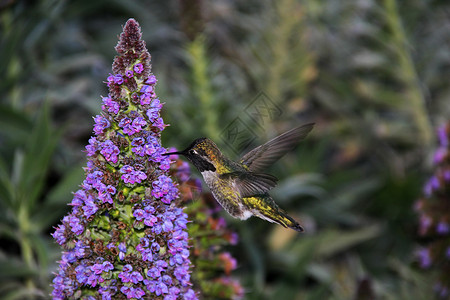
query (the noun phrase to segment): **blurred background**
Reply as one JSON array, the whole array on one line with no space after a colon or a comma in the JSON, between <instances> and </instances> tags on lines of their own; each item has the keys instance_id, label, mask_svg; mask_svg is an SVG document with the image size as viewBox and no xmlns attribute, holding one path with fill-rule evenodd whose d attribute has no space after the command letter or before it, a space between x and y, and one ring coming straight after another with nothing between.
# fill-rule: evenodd
<instances>
[{"instance_id":1,"label":"blurred background","mask_svg":"<svg viewBox=\"0 0 450 300\"><path fill-rule=\"evenodd\" d=\"M239 244L228 249L239 263L234 275L246 289L245 299L432 299L435 279L433 270L421 270L416 252L424 242L417 234L419 219L412 206L421 196L424 183L433 171L432 158L437 143L436 130L450 117L450 4L446 1L419 0L405 1L388 0L314 1L279 0L165 1L66 1L47 0L35 1L5 0L0 2L0 292L7 299L22 299L23 288L33 289L47 297L61 251L49 234L69 209L67 205L83 179L84 149L92 132L93 116L101 111L101 96L107 96L106 78L110 72L118 37L127 19L133 17L140 23L158 81L156 92L164 104L163 119L171 125L163 132L163 146L185 148L193 139L203 136L211 137L229 157L237 160L241 152L293 127L315 121L316 126L306 140L269 170L281 180L272 194L277 202L304 225L306 233L302 234L253 218L244 222L235 220L222 212L230 227L239 234Z\"/></svg>"}]
</instances>

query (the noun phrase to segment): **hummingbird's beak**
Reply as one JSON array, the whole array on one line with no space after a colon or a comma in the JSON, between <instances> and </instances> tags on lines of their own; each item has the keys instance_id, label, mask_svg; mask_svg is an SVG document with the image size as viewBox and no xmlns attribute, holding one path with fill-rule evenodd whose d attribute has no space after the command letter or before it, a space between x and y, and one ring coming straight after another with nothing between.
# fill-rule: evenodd
<instances>
[{"instance_id":1,"label":"hummingbird's beak","mask_svg":"<svg viewBox=\"0 0 450 300\"><path fill-rule=\"evenodd\" d=\"M181 152L176 151L178 152L171 152L162 154L163 156L172 155L185 155L183 154L185 153Z\"/></svg>"}]
</instances>

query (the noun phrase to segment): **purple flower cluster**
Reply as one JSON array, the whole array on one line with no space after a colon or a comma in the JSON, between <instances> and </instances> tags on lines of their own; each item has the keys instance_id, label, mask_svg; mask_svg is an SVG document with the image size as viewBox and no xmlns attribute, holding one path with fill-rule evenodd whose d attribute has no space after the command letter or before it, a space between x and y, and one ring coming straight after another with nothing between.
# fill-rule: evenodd
<instances>
[{"instance_id":1,"label":"purple flower cluster","mask_svg":"<svg viewBox=\"0 0 450 300\"><path fill-rule=\"evenodd\" d=\"M136 170L131 166L129 165L125 165L120 169L120 173L124 173L121 177L124 182L127 183L133 184L137 183L141 183L143 180L147 179L147 175L142 171Z\"/></svg>"},{"instance_id":2,"label":"purple flower cluster","mask_svg":"<svg viewBox=\"0 0 450 300\"><path fill-rule=\"evenodd\" d=\"M420 266L425 269L433 268L439 270L441 274L438 281L435 286L436 293L443 298L448 297L450 289L450 259L450 177L450 121L446 124L438 129L438 134L439 146L434 155L435 171L425 184L423 190L424 196L416 202L415 209L419 215L419 234L427 239L428 243L421 250L417 251L417 255Z\"/></svg>"},{"instance_id":3,"label":"purple flower cluster","mask_svg":"<svg viewBox=\"0 0 450 300\"><path fill-rule=\"evenodd\" d=\"M216 202L206 201L205 195L201 193L201 181L190 176L190 166L185 162L179 159L178 155L169 155L170 160L174 162L171 167L171 174L175 176L179 184L178 188L185 205L189 220L192 220L191 226L182 218L174 218L174 226L181 228L187 228L189 234L195 237L190 240L190 244L196 245L189 252L187 246L187 233L180 230L178 238L168 241L168 251L171 255L168 266L180 266L175 273L176 278L181 282L190 282L190 277L184 262L189 258L196 266L195 271L191 274L195 283L194 288L206 298L211 299L242 299L245 291L238 281L231 278L231 272L238 267L237 260L228 252L223 251L221 245L235 245L238 240L237 234L227 229L226 220L215 215L222 210ZM151 244L144 240L144 244L156 251L160 249L158 244ZM161 176L159 186L166 186L166 178ZM135 210L139 218L144 219L144 212ZM208 261L210 264L195 264L196 261ZM176 152L176 149L172 148L168 152ZM152 190L158 193L159 189Z\"/></svg>"},{"instance_id":4,"label":"purple flower cluster","mask_svg":"<svg viewBox=\"0 0 450 300\"><path fill-rule=\"evenodd\" d=\"M107 97L103 97L102 113L94 118L94 134L86 148L88 162L85 169L86 177L70 204L72 209L52 235L64 249L59 265L59 269L53 281L53 299L144 299L198 299L191 287L188 236L186 231L187 216L182 209L175 206L174 201L178 196L178 189L169 176L170 158L161 154L168 152L160 144L160 135L165 126L160 114L162 105L155 93L156 78L151 73L150 57L141 38L140 28L135 20L130 19L125 26L116 49L119 54L114 60L113 71L107 78L109 93Z\"/></svg>"},{"instance_id":5,"label":"purple flower cluster","mask_svg":"<svg viewBox=\"0 0 450 300\"><path fill-rule=\"evenodd\" d=\"M125 117L119 122L119 126L122 128L124 133L131 136L135 134L135 133L139 133L147 124L147 120L146 122L145 119L141 117L137 117L133 119L131 119L127 117Z\"/></svg>"},{"instance_id":6,"label":"purple flower cluster","mask_svg":"<svg viewBox=\"0 0 450 300\"><path fill-rule=\"evenodd\" d=\"M158 199L161 199L161 201L167 204L170 204L171 200L172 199L176 198L178 194L178 190L174 185L171 178L165 175L161 175L157 180L152 183L153 188L152 191L152 196Z\"/></svg>"}]
</instances>

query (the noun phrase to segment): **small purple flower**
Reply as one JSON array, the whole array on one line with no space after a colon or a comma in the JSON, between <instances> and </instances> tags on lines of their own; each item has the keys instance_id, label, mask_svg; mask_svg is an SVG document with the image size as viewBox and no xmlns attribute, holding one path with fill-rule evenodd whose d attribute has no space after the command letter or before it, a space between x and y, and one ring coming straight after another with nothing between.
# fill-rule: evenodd
<instances>
[{"instance_id":1,"label":"small purple flower","mask_svg":"<svg viewBox=\"0 0 450 300\"><path fill-rule=\"evenodd\" d=\"M102 273L103 271L103 265L98 263L96 264L94 264L91 268L91 269L93 273L98 275Z\"/></svg>"},{"instance_id":2,"label":"small purple flower","mask_svg":"<svg viewBox=\"0 0 450 300\"><path fill-rule=\"evenodd\" d=\"M106 272L110 271L114 269L114 267L112 263L108 261L104 261L102 265L103 265L103 271Z\"/></svg>"},{"instance_id":3,"label":"small purple flower","mask_svg":"<svg viewBox=\"0 0 450 300\"><path fill-rule=\"evenodd\" d=\"M147 175L143 172L134 170L133 167L132 167L128 165L124 165L120 170L120 171L123 175L121 177L125 183L135 184L136 183L140 183L147 178Z\"/></svg>"},{"instance_id":4,"label":"small purple flower","mask_svg":"<svg viewBox=\"0 0 450 300\"><path fill-rule=\"evenodd\" d=\"M127 271L126 271L124 266L124 270L118 274L118 276L124 284L125 283L126 283L131 281L131 274Z\"/></svg>"},{"instance_id":5,"label":"small purple flower","mask_svg":"<svg viewBox=\"0 0 450 300\"><path fill-rule=\"evenodd\" d=\"M102 282L105 280L100 276L96 274L92 273L91 274L87 279L87 284L93 287L96 287L97 284Z\"/></svg>"},{"instance_id":6,"label":"small purple flower","mask_svg":"<svg viewBox=\"0 0 450 300\"><path fill-rule=\"evenodd\" d=\"M140 93L147 94L151 94L153 91L153 86L147 85L143 85L140 91Z\"/></svg>"},{"instance_id":7,"label":"small purple flower","mask_svg":"<svg viewBox=\"0 0 450 300\"><path fill-rule=\"evenodd\" d=\"M173 230L174 228L173 223L169 220L165 219L161 227L163 232L169 232Z\"/></svg>"},{"instance_id":8,"label":"small purple flower","mask_svg":"<svg viewBox=\"0 0 450 300\"><path fill-rule=\"evenodd\" d=\"M190 289L185 293L184 298L186 300L194 300L198 299L195 293L192 289Z\"/></svg>"},{"instance_id":9,"label":"small purple flower","mask_svg":"<svg viewBox=\"0 0 450 300\"><path fill-rule=\"evenodd\" d=\"M426 232L428 230L432 223L432 219L429 216L425 215L421 215L420 218L420 228L421 232Z\"/></svg>"},{"instance_id":10,"label":"small purple flower","mask_svg":"<svg viewBox=\"0 0 450 300\"><path fill-rule=\"evenodd\" d=\"M159 168L162 170L166 171L170 169L170 161L168 157L166 156L164 157L160 160L160 163Z\"/></svg>"},{"instance_id":11,"label":"small purple flower","mask_svg":"<svg viewBox=\"0 0 450 300\"><path fill-rule=\"evenodd\" d=\"M183 182L185 182L189 180L191 174L190 171L190 167L188 163L184 161L183 161L179 167L177 169L176 176Z\"/></svg>"},{"instance_id":12,"label":"small purple flower","mask_svg":"<svg viewBox=\"0 0 450 300\"><path fill-rule=\"evenodd\" d=\"M85 191L81 190L78 190L78 191L74 193L74 197L71 203L72 206L78 206L76 207L83 205L87 199L87 195L86 195Z\"/></svg>"},{"instance_id":13,"label":"small purple flower","mask_svg":"<svg viewBox=\"0 0 450 300\"><path fill-rule=\"evenodd\" d=\"M419 251L418 254L420 265L423 268L428 268L430 267L432 263L429 250L428 248L424 248Z\"/></svg>"},{"instance_id":14,"label":"small purple flower","mask_svg":"<svg viewBox=\"0 0 450 300\"><path fill-rule=\"evenodd\" d=\"M160 249L160 247L159 243L155 242L153 242L151 246L151 248L154 253L158 253Z\"/></svg>"},{"instance_id":15,"label":"small purple flower","mask_svg":"<svg viewBox=\"0 0 450 300\"><path fill-rule=\"evenodd\" d=\"M128 135L131 135L135 133L134 129L132 125L132 120L129 118L124 118L119 122L119 126L123 128L123 132Z\"/></svg>"},{"instance_id":16,"label":"small purple flower","mask_svg":"<svg viewBox=\"0 0 450 300\"><path fill-rule=\"evenodd\" d=\"M154 226L155 223L159 221L158 220L157 217L151 214L147 214L145 215L144 224L151 227Z\"/></svg>"},{"instance_id":17,"label":"small purple flower","mask_svg":"<svg viewBox=\"0 0 450 300\"><path fill-rule=\"evenodd\" d=\"M60 224L56 229L54 233L52 233L53 238L56 240L59 245L62 245L64 242L65 244L66 239L64 234L65 230L65 226L62 224Z\"/></svg>"},{"instance_id":18,"label":"small purple flower","mask_svg":"<svg viewBox=\"0 0 450 300\"><path fill-rule=\"evenodd\" d=\"M85 256L86 255L85 250L86 246L84 245L82 241L77 241L75 246L73 250L72 250L76 258L81 258Z\"/></svg>"},{"instance_id":19,"label":"small purple flower","mask_svg":"<svg viewBox=\"0 0 450 300\"><path fill-rule=\"evenodd\" d=\"M168 125L164 124L164 123L162 118L160 117L158 118L154 121L153 126L159 129L160 131L164 130L164 128Z\"/></svg>"},{"instance_id":20,"label":"small purple flower","mask_svg":"<svg viewBox=\"0 0 450 300\"><path fill-rule=\"evenodd\" d=\"M137 137L132 140L131 145L136 147L144 145L144 143L147 141L142 137Z\"/></svg>"},{"instance_id":21,"label":"small purple flower","mask_svg":"<svg viewBox=\"0 0 450 300\"><path fill-rule=\"evenodd\" d=\"M110 185L106 186L105 186L99 191L98 195L98 199L102 201L104 203L108 203L113 204L113 200L112 195L114 195L116 193L116 189L114 186Z\"/></svg>"},{"instance_id":22,"label":"small purple flower","mask_svg":"<svg viewBox=\"0 0 450 300\"><path fill-rule=\"evenodd\" d=\"M450 231L450 225L446 222L442 221L440 222L439 222L436 228L437 233L442 234L448 234Z\"/></svg>"},{"instance_id":23,"label":"small purple flower","mask_svg":"<svg viewBox=\"0 0 450 300\"><path fill-rule=\"evenodd\" d=\"M237 233L234 232L230 235L229 240L230 244L233 245L237 245L238 241L239 241L239 237Z\"/></svg>"},{"instance_id":24,"label":"small purple flower","mask_svg":"<svg viewBox=\"0 0 450 300\"><path fill-rule=\"evenodd\" d=\"M84 215L87 219L88 218L94 214L98 209L98 208L95 204L92 198L93 197L89 197L86 201L84 206L83 207Z\"/></svg>"},{"instance_id":25,"label":"small purple flower","mask_svg":"<svg viewBox=\"0 0 450 300\"><path fill-rule=\"evenodd\" d=\"M146 81L144 82L147 84L152 85L156 84L157 80L155 76L154 75L150 75Z\"/></svg>"},{"instance_id":26,"label":"small purple flower","mask_svg":"<svg viewBox=\"0 0 450 300\"><path fill-rule=\"evenodd\" d=\"M75 268L76 278L78 282L82 284L86 284L89 277L92 271L87 267L82 264L80 264Z\"/></svg>"},{"instance_id":27,"label":"small purple flower","mask_svg":"<svg viewBox=\"0 0 450 300\"><path fill-rule=\"evenodd\" d=\"M438 134L439 142L441 146L445 147L449 146L449 135L447 132L447 127L448 126L444 125L439 128L438 129Z\"/></svg>"},{"instance_id":28,"label":"small purple flower","mask_svg":"<svg viewBox=\"0 0 450 300\"><path fill-rule=\"evenodd\" d=\"M84 232L84 227L80 222L80 221L77 217L73 216L70 216L69 219L69 226L71 227L71 231L78 235L79 235Z\"/></svg>"},{"instance_id":29,"label":"small purple flower","mask_svg":"<svg viewBox=\"0 0 450 300\"><path fill-rule=\"evenodd\" d=\"M131 124L132 120L130 118L126 117L120 120L122 121L119 122L119 126L123 128L124 127Z\"/></svg>"},{"instance_id":30,"label":"small purple flower","mask_svg":"<svg viewBox=\"0 0 450 300\"><path fill-rule=\"evenodd\" d=\"M445 155L446 157L447 149L443 147L440 148L438 148L434 154L433 161L435 164L439 164L439 163L443 162Z\"/></svg>"},{"instance_id":31,"label":"small purple flower","mask_svg":"<svg viewBox=\"0 0 450 300\"><path fill-rule=\"evenodd\" d=\"M88 156L93 156L95 155L97 150L98 150L98 143L96 138L95 137L91 137L89 140L89 145L88 145L85 147L87 155Z\"/></svg>"},{"instance_id":32,"label":"small purple flower","mask_svg":"<svg viewBox=\"0 0 450 300\"><path fill-rule=\"evenodd\" d=\"M133 77L134 75L133 71L131 70L126 70L125 72L125 76L129 78Z\"/></svg>"},{"instance_id":33,"label":"small purple flower","mask_svg":"<svg viewBox=\"0 0 450 300\"><path fill-rule=\"evenodd\" d=\"M446 182L449 183L450 181L450 170L445 170L443 173L443 177Z\"/></svg>"},{"instance_id":34,"label":"small purple flower","mask_svg":"<svg viewBox=\"0 0 450 300\"><path fill-rule=\"evenodd\" d=\"M137 133L141 131L143 127L144 127L148 124L147 123L142 117L138 117L134 119L132 123L132 127L133 127L135 132Z\"/></svg>"},{"instance_id":35,"label":"small purple flower","mask_svg":"<svg viewBox=\"0 0 450 300\"><path fill-rule=\"evenodd\" d=\"M144 210L140 209L136 209L135 211L134 209L133 215L136 219L137 221L141 221L143 218L144 220L145 214Z\"/></svg>"},{"instance_id":36,"label":"small purple flower","mask_svg":"<svg viewBox=\"0 0 450 300\"><path fill-rule=\"evenodd\" d=\"M168 292L168 288L166 284L160 280L156 282L155 291L156 295L158 296L163 294L167 294Z\"/></svg>"},{"instance_id":37,"label":"small purple flower","mask_svg":"<svg viewBox=\"0 0 450 300\"><path fill-rule=\"evenodd\" d=\"M144 279L142 275L138 272L137 271L133 271L130 276L131 280L134 284L136 284L143 280Z\"/></svg>"},{"instance_id":38,"label":"small purple flower","mask_svg":"<svg viewBox=\"0 0 450 300\"><path fill-rule=\"evenodd\" d=\"M139 64L134 65L133 69L135 73L140 74L141 74L143 70L143 65L141 63L137 63Z\"/></svg>"},{"instance_id":39,"label":"small purple flower","mask_svg":"<svg viewBox=\"0 0 450 300\"><path fill-rule=\"evenodd\" d=\"M178 295L179 295L180 291L180 289L174 286L172 287L170 287L169 290L169 295L174 297L176 298L172 298L176 300Z\"/></svg>"},{"instance_id":40,"label":"small purple flower","mask_svg":"<svg viewBox=\"0 0 450 300\"><path fill-rule=\"evenodd\" d=\"M110 185L106 186L105 192L107 192L109 194L114 195L116 192L116 188L114 186Z\"/></svg>"},{"instance_id":41,"label":"small purple flower","mask_svg":"<svg viewBox=\"0 0 450 300\"><path fill-rule=\"evenodd\" d=\"M144 297L145 293L141 288L136 288L134 289L134 293L133 297L137 299L141 299L143 295Z\"/></svg>"},{"instance_id":42,"label":"small purple flower","mask_svg":"<svg viewBox=\"0 0 450 300\"><path fill-rule=\"evenodd\" d=\"M159 277L161 276L161 272L163 272L168 266L167 262L162 260L159 260L155 262L154 267L151 268L147 273L147 275L153 278Z\"/></svg>"},{"instance_id":43,"label":"small purple flower","mask_svg":"<svg viewBox=\"0 0 450 300\"><path fill-rule=\"evenodd\" d=\"M109 112L111 113L118 114L119 110L120 110L120 106L118 102L112 100L112 99L109 95L108 97L104 97L102 98L103 104L102 109L105 110L105 109Z\"/></svg>"},{"instance_id":44,"label":"small purple flower","mask_svg":"<svg viewBox=\"0 0 450 300\"><path fill-rule=\"evenodd\" d=\"M440 184L438 179L436 176L432 176L426 184L424 190L424 192L427 197L431 196L433 192L440 188Z\"/></svg>"},{"instance_id":45,"label":"small purple flower","mask_svg":"<svg viewBox=\"0 0 450 300\"><path fill-rule=\"evenodd\" d=\"M115 75L114 76L114 83L118 84L119 85L123 83L124 81L123 76L121 74L117 74Z\"/></svg>"},{"instance_id":46,"label":"small purple flower","mask_svg":"<svg viewBox=\"0 0 450 300\"><path fill-rule=\"evenodd\" d=\"M152 96L153 95L149 93L145 93L140 96L140 104L143 105L147 105L151 102Z\"/></svg>"},{"instance_id":47,"label":"small purple flower","mask_svg":"<svg viewBox=\"0 0 450 300\"><path fill-rule=\"evenodd\" d=\"M159 99L157 98L151 102L151 106L150 107L147 111L146 114L150 121L153 122L159 117L159 114L162 107L162 104L161 104Z\"/></svg>"},{"instance_id":48,"label":"small purple flower","mask_svg":"<svg viewBox=\"0 0 450 300\"><path fill-rule=\"evenodd\" d=\"M174 274L178 281L179 280L182 284L183 285L188 285L189 279L190 276L188 271L189 271L187 266L178 266L175 270Z\"/></svg>"},{"instance_id":49,"label":"small purple flower","mask_svg":"<svg viewBox=\"0 0 450 300\"><path fill-rule=\"evenodd\" d=\"M154 159L160 156L160 153L158 153L162 150L158 142L154 137L150 136L147 138L147 142L144 146L144 153Z\"/></svg>"},{"instance_id":50,"label":"small purple flower","mask_svg":"<svg viewBox=\"0 0 450 300\"><path fill-rule=\"evenodd\" d=\"M106 82L108 87L111 87L114 82L114 76L112 74L108 74L110 75L107 77L107 82Z\"/></svg>"},{"instance_id":51,"label":"small purple flower","mask_svg":"<svg viewBox=\"0 0 450 300\"><path fill-rule=\"evenodd\" d=\"M142 259L145 261L153 261L153 254L151 250L152 249L145 249L141 252L142 256Z\"/></svg>"},{"instance_id":52,"label":"small purple flower","mask_svg":"<svg viewBox=\"0 0 450 300\"><path fill-rule=\"evenodd\" d=\"M110 140L106 140L102 145L101 143L101 148L100 153L104 156L106 160L113 163L117 163L118 159L118 156L120 152L119 148Z\"/></svg>"},{"instance_id":53,"label":"small purple flower","mask_svg":"<svg viewBox=\"0 0 450 300\"><path fill-rule=\"evenodd\" d=\"M178 191L174 185L171 178L167 176L163 175L158 178L158 180L154 181L152 185L153 186L152 195L153 196L160 199L165 203L169 204L171 200L171 199L176 197L178 193ZM163 197L167 195L169 197Z\"/></svg>"},{"instance_id":54,"label":"small purple flower","mask_svg":"<svg viewBox=\"0 0 450 300\"><path fill-rule=\"evenodd\" d=\"M131 287L127 286L122 286L121 289L120 289L122 293L126 295L128 299L129 299L133 298L133 294L132 296L133 291Z\"/></svg>"},{"instance_id":55,"label":"small purple flower","mask_svg":"<svg viewBox=\"0 0 450 300\"><path fill-rule=\"evenodd\" d=\"M94 119L95 123L94 130L95 134L99 135L103 134L104 130L105 129L110 127L110 122L104 117L100 115L97 115Z\"/></svg>"},{"instance_id":56,"label":"small purple flower","mask_svg":"<svg viewBox=\"0 0 450 300\"><path fill-rule=\"evenodd\" d=\"M126 255L127 249L125 243L126 242L121 242L123 243L120 243L118 247L119 251L119 259L122 260L125 258L125 253Z\"/></svg>"},{"instance_id":57,"label":"small purple flower","mask_svg":"<svg viewBox=\"0 0 450 300\"><path fill-rule=\"evenodd\" d=\"M124 266L122 270L124 271L122 272L126 272L128 273L132 271L133 269L131 265L129 264L128 264Z\"/></svg>"}]
</instances>

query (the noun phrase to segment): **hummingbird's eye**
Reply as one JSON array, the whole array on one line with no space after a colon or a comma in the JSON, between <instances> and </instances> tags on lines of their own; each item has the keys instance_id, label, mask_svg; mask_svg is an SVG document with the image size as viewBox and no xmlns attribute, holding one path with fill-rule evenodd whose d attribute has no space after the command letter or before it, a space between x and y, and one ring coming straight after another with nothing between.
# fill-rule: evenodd
<instances>
[{"instance_id":1,"label":"hummingbird's eye","mask_svg":"<svg viewBox=\"0 0 450 300\"><path fill-rule=\"evenodd\" d=\"M195 150L191 150L188 152L192 155L198 155L198 152Z\"/></svg>"}]
</instances>

